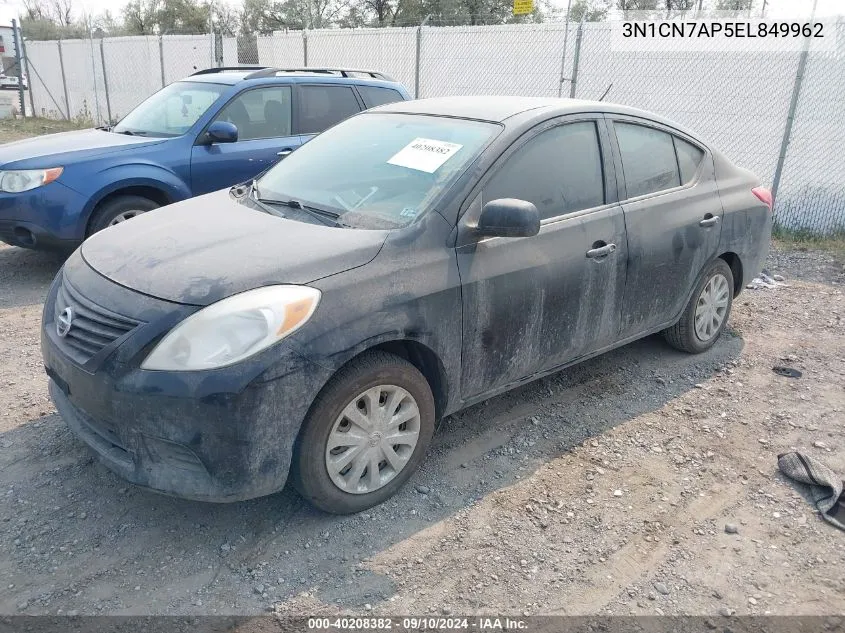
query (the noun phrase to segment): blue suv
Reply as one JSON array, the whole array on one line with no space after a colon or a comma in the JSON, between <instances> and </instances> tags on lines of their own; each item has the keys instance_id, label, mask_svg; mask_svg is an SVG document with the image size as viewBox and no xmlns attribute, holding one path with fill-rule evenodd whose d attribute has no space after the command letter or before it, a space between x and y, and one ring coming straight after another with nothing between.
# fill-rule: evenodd
<instances>
[{"instance_id":1,"label":"blue suv","mask_svg":"<svg viewBox=\"0 0 845 633\"><path fill-rule=\"evenodd\" d=\"M15 246L44 249L71 249L95 232L161 206L243 182L259 174L312 137L357 112L383 104L411 98L403 86L377 71L318 68L280 69L275 68L227 67L207 69L167 86L137 106L115 126L49 135L0 145L0 239Z\"/></svg>"}]
</instances>

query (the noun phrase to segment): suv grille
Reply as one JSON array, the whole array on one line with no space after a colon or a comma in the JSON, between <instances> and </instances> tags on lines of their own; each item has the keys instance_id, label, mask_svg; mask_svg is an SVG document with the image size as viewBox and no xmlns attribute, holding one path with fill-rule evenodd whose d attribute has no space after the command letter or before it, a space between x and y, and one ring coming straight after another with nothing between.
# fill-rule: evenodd
<instances>
[{"instance_id":1,"label":"suv grille","mask_svg":"<svg viewBox=\"0 0 845 633\"><path fill-rule=\"evenodd\" d=\"M57 294L55 305L55 316L57 323L60 316L69 307L72 311L72 324L62 342L68 347L72 357L83 365L104 348L139 325L139 321L120 315L95 304L81 295L67 280L63 279Z\"/></svg>"}]
</instances>

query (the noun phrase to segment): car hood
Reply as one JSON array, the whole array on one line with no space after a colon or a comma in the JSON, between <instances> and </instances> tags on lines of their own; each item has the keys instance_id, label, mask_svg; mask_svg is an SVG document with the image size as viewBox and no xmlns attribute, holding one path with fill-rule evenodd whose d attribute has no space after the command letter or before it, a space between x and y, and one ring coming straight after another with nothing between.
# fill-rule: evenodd
<instances>
[{"instance_id":1,"label":"car hood","mask_svg":"<svg viewBox=\"0 0 845 633\"><path fill-rule=\"evenodd\" d=\"M148 138L112 133L96 129L89 129L45 135L3 144L0 148L0 166L9 166L10 164L41 159L36 167L63 166L60 159L70 153L86 153L86 157L92 157L118 150L159 143L168 139L160 138ZM44 159L49 159L50 164L44 163Z\"/></svg>"},{"instance_id":2,"label":"car hood","mask_svg":"<svg viewBox=\"0 0 845 633\"><path fill-rule=\"evenodd\" d=\"M304 284L366 264L376 257L390 231L354 229L312 224L276 217L238 203L224 190L171 205L145 214L96 234L83 243L80 253L88 265L105 277L119 284L153 297L184 304L207 305L231 295L262 286L276 284Z\"/></svg>"}]
</instances>

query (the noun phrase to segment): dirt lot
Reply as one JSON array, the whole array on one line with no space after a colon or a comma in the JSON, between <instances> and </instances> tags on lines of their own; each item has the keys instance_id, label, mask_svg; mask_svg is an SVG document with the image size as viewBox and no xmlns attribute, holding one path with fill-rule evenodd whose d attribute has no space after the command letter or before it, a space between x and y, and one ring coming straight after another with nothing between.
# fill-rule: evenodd
<instances>
[{"instance_id":1,"label":"dirt lot","mask_svg":"<svg viewBox=\"0 0 845 633\"><path fill-rule=\"evenodd\" d=\"M211 505L166 498L128 485L96 463L65 427L48 399L38 342L41 302L61 259L10 247L0 249L0 614L161 614L278 613L469 614L845 614L845 535L824 522L776 469L776 454L800 448L845 474L845 256L829 252L775 250L769 269L787 277L788 287L744 291L733 307L732 331L701 357L677 353L655 336L445 419L423 469L399 495L367 513L345 518L315 512L290 490L261 500L228 505ZM773 374L774 365L789 365L804 372L799 380Z\"/></svg>"}]
</instances>

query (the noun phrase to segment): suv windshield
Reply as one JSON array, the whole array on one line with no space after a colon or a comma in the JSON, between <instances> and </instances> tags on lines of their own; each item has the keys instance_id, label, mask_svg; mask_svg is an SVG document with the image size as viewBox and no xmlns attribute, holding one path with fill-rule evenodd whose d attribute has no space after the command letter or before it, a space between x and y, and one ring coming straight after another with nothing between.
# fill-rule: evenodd
<instances>
[{"instance_id":1,"label":"suv windshield","mask_svg":"<svg viewBox=\"0 0 845 633\"><path fill-rule=\"evenodd\" d=\"M311 140L261 177L257 184L261 201L297 204L338 215L341 224L358 228L396 228L409 224L426 212L437 199L501 129L497 124L431 116L372 112L356 116L341 123Z\"/></svg>"},{"instance_id":2,"label":"suv windshield","mask_svg":"<svg viewBox=\"0 0 845 633\"><path fill-rule=\"evenodd\" d=\"M160 137L173 137L182 135L196 122L221 95L225 89L224 85L195 82L182 81L170 84L141 103L117 124L111 131L118 133Z\"/></svg>"}]
</instances>

